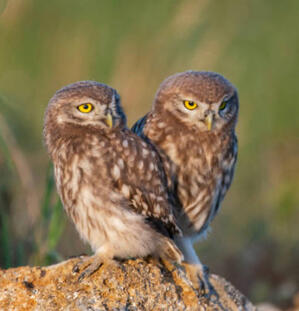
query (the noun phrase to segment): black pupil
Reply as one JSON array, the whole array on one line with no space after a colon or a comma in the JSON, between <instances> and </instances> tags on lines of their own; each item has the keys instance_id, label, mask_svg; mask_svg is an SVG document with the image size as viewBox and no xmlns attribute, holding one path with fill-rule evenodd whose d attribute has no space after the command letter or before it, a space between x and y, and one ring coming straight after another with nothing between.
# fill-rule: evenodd
<instances>
[{"instance_id":1,"label":"black pupil","mask_svg":"<svg viewBox=\"0 0 299 311\"><path fill-rule=\"evenodd\" d=\"M84 109L88 110L87 109L90 107L86 104L84 104Z\"/></svg>"},{"instance_id":2,"label":"black pupil","mask_svg":"<svg viewBox=\"0 0 299 311\"><path fill-rule=\"evenodd\" d=\"M194 102L189 102L189 105L192 106L194 105Z\"/></svg>"}]
</instances>

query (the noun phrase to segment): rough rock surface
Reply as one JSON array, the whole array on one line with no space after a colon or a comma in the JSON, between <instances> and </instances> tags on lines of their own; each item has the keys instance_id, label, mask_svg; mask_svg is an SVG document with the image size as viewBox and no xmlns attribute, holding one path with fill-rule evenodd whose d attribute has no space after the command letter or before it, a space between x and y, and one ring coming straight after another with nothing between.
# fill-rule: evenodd
<instances>
[{"instance_id":1,"label":"rough rock surface","mask_svg":"<svg viewBox=\"0 0 299 311\"><path fill-rule=\"evenodd\" d=\"M72 268L84 258L83 257L68 260L59 264L46 267L22 267L5 270L0 270L0 310L95 310L99 311L106 310L181 310L257 310L243 295L224 279L215 275L210 275L210 281L218 295L219 298L207 299L200 289L195 289L187 275L188 267L187 265L177 267L167 262L160 262L154 259L135 259L123 261L118 264L108 263L101 266L99 270L89 277L78 282L79 273Z\"/></svg>"}]
</instances>

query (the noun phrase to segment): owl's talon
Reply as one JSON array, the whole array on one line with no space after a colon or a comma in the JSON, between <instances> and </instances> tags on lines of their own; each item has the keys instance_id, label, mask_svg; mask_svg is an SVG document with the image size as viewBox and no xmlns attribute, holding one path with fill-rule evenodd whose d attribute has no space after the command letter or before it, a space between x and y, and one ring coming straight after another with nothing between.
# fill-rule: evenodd
<instances>
[{"instance_id":1,"label":"owl's talon","mask_svg":"<svg viewBox=\"0 0 299 311\"><path fill-rule=\"evenodd\" d=\"M81 282L84 278L88 277L96 271L97 270L90 271L87 267L86 270L83 271L78 278L78 282Z\"/></svg>"},{"instance_id":2,"label":"owl's talon","mask_svg":"<svg viewBox=\"0 0 299 311\"><path fill-rule=\"evenodd\" d=\"M210 268L208 266L204 265L202 265L203 274L205 275L209 275L210 271Z\"/></svg>"},{"instance_id":3,"label":"owl's talon","mask_svg":"<svg viewBox=\"0 0 299 311\"><path fill-rule=\"evenodd\" d=\"M80 270L79 265L77 264L75 265L74 265L72 269L72 273L78 273Z\"/></svg>"},{"instance_id":4,"label":"owl's talon","mask_svg":"<svg viewBox=\"0 0 299 311\"><path fill-rule=\"evenodd\" d=\"M114 260L110 258L105 256L106 255L100 254L99 253L92 256L93 257L88 257L86 260L90 262L83 270L78 279L78 282L80 282L84 279L90 276L98 270L104 263L110 263L119 267L119 263ZM82 264L84 263L83 261Z\"/></svg>"},{"instance_id":5,"label":"owl's talon","mask_svg":"<svg viewBox=\"0 0 299 311\"><path fill-rule=\"evenodd\" d=\"M189 276L189 277L192 283L195 288L203 293L203 296L209 300L217 301L219 297L217 293L209 280L209 269L207 266L200 264L189 264L186 266Z\"/></svg>"},{"instance_id":6,"label":"owl's talon","mask_svg":"<svg viewBox=\"0 0 299 311\"><path fill-rule=\"evenodd\" d=\"M219 296L212 285L211 284L208 280L204 280L203 282L202 280L203 285L204 297L214 302L218 301L219 297Z\"/></svg>"},{"instance_id":7,"label":"owl's talon","mask_svg":"<svg viewBox=\"0 0 299 311\"><path fill-rule=\"evenodd\" d=\"M91 276L94 272L95 272L102 266L103 262L98 260L99 259L95 259L92 263L85 268L78 278L78 282L80 282L87 277Z\"/></svg>"},{"instance_id":8,"label":"owl's talon","mask_svg":"<svg viewBox=\"0 0 299 311\"><path fill-rule=\"evenodd\" d=\"M209 276L210 270L208 266L204 265L202 265L200 269L200 272L198 276L199 277L202 284L203 285L202 288L204 292L204 296L209 300L213 301L217 301L219 299L219 295L217 293L209 280Z\"/></svg>"},{"instance_id":9,"label":"owl's talon","mask_svg":"<svg viewBox=\"0 0 299 311\"><path fill-rule=\"evenodd\" d=\"M87 255L82 258L82 256L78 257L81 259L73 266L72 271L72 273L77 273L81 270L83 270L83 266L90 260L90 256L89 258ZM88 263L87 265L89 265Z\"/></svg>"}]
</instances>

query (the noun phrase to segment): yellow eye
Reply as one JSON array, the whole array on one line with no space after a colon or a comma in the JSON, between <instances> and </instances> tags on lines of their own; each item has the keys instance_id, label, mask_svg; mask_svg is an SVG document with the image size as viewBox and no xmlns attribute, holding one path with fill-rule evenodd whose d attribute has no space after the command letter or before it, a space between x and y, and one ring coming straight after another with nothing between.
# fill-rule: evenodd
<instances>
[{"instance_id":1,"label":"yellow eye","mask_svg":"<svg viewBox=\"0 0 299 311\"><path fill-rule=\"evenodd\" d=\"M224 110L227 104L226 100L225 102L224 100L219 107L219 110Z\"/></svg>"},{"instance_id":2,"label":"yellow eye","mask_svg":"<svg viewBox=\"0 0 299 311\"><path fill-rule=\"evenodd\" d=\"M78 110L83 113L87 113L91 112L94 108L94 106L90 103L84 103L86 104L82 104L77 107Z\"/></svg>"},{"instance_id":3,"label":"yellow eye","mask_svg":"<svg viewBox=\"0 0 299 311\"><path fill-rule=\"evenodd\" d=\"M192 110L194 110L197 106L197 104L196 103L192 101L184 100L184 105L187 109Z\"/></svg>"}]
</instances>

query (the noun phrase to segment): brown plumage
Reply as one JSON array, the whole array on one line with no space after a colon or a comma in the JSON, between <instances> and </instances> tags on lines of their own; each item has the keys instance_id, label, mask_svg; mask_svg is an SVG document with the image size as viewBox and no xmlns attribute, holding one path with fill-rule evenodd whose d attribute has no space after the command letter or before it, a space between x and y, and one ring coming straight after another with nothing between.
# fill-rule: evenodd
<instances>
[{"instance_id":1,"label":"brown plumage","mask_svg":"<svg viewBox=\"0 0 299 311\"><path fill-rule=\"evenodd\" d=\"M57 188L67 214L72 218L82 238L89 243L96 253L95 262L86 274L92 273L104 259L116 257L124 258L142 256L153 255L180 262L183 257L170 237L177 235L180 231L175 222L160 159L154 148L147 144L139 137L126 128L126 119L120 103L119 96L115 90L106 85L90 81L84 81L72 84L58 91L50 101L45 115L44 136L47 148L54 165Z\"/></svg>"},{"instance_id":2,"label":"brown plumage","mask_svg":"<svg viewBox=\"0 0 299 311\"><path fill-rule=\"evenodd\" d=\"M193 248L192 244L200 235L204 234L218 211L221 203L232 181L237 155L237 139L235 133L239 105L237 92L234 86L220 74L209 72L188 71L170 76L162 83L157 92L151 111L134 125L133 129L136 133L157 146L164 161L164 166L174 193L177 197L178 207L176 214L177 220L183 231L183 238L178 237L176 241L183 253L187 262L201 264Z\"/></svg>"}]
</instances>

